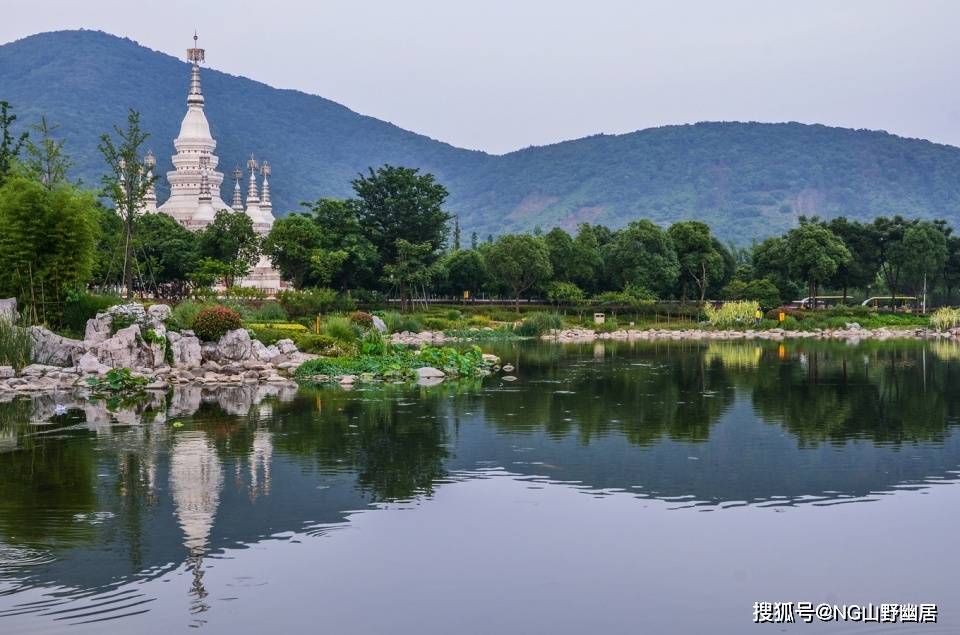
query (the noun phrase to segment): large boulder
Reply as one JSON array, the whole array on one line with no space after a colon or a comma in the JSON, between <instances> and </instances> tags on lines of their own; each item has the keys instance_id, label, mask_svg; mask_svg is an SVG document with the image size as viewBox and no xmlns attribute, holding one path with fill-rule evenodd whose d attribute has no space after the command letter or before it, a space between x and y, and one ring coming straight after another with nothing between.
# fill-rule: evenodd
<instances>
[{"instance_id":1,"label":"large boulder","mask_svg":"<svg viewBox=\"0 0 960 635\"><path fill-rule=\"evenodd\" d=\"M271 362L280 357L281 354L279 349L274 345L267 346L258 340L252 340L252 355L253 359L263 362Z\"/></svg>"},{"instance_id":2,"label":"large boulder","mask_svg":"<svg viewBox=\"0 0 960 635\"><path fill-rule=\"evenodd\" d=\"M31 326L28 331L31 342L31 356L36 362L58 366L73 366L86 350L84 342L63 337L45 328L38 326Z\"/></svg>"},{"instance_id":3,"label":"large boulder","mask_svg":"<svg viewBox=\"0 0 960 635\"><path fill-rule=\"evenodd\" d=\"M376 330L382 333L387 333L387 326L382 318L376 315L372 315L372 321L373 325Z\"/></svg>"},{"instance_id":4,"label":"large boulder","mask_svg":"<svg viewBox=\"0 0 960 635\"><path fill-rule=\"evenodd\" d=\"M6 321L11 323L15 323L19 317L17 307L17 302L16 298L9 298L5 299L0 299L0 320Z\"/></svg>"},{"instance_id":5,"label":"large boulder","mask_svg":"<svg viewBox=\"0 0 960 635\"><path fill-rule=\"evenodd\" d=\"M96 346L97 356L101 363L114 368L153 368L163 363L163 349L162 345L149 343L142 337L139 325L133 324L117 331L115 335Z\"/></svg>"},{"instance_id":6,"label":"large boulder","mask_svg":"<svg viewBox=\"0 0 960 635\"><path fill-rule=\"evenodd\" d=\"M242 328L229 331L221 337L217 345L217 352L220 360L243 361L251 359L253 352L252 341L248 331Z\"/></svg>"},{"instance_id":7,"label":"large boulder","mask_svg":"<svg viewBox=\"0 0 960 635\"><path fill-rule=\"evenodd\" d=\"M202 353L200 340L195 336L187 336L173 332L168 332L166 335L170 347L173 367L182 368L194 368L199 366L202 362Z\"/></svg>"},{"instance_id":8,"label":"large boulder","mask_svg":"<svg viewBox=\"0 0 960 635\"><path fill-rule=\"evenodd\" d=\"M105 373L110 370L110 367L102 363L93 352L87 352L80 357L77 363L77 369L84 374L100 374Z\"/></svg>"},{"instance_id":9,"label":"large boulder","mask_svg":"<svg viewBox=\"0 0 960 635\"><path fill-rule=\"evenodd\" d=\"M95 317L88 320L85 329L84 340L93 344L97 344L106 340L111 336L113 317L108 313L98 313Z\"/></svg>"}]
</instances>

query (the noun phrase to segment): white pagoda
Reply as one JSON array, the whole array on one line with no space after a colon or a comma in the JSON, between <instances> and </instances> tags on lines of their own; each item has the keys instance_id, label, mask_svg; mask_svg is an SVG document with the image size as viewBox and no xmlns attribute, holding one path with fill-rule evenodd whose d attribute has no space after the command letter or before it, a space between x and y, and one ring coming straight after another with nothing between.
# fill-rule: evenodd
<instances>
[{"instance_id":1,"label":"white pagoda","mask_svg":"<svg viewBox=\"0 0 960 635\"><path fill-rule=\"evenodd\" d=\"M174 141L176 153L172 158L174 169L166 173L170 187L170 198L158 207L155 193L151 188L144 200L144 213L158 212L168 214L189 230L201 230L213 221L217 211L226 210L236 213L246 213L251 219L255 230L261 237L268 233L274 222L270 197L269 180L272 169L266 160L259 164L253 156L247 162L249 177L246 201L242 201L240 184L243 174L239 167L232 173L235 179L232 205L228 205L220 196L224 174L217 170L219 159L214 153L217 144L210 133L210 127L204 112L204 99L201 88L199 63L205 61L205 50L197 47L197 35L194 34L194 48L187 49L187 57L192 66L186 113L182 121L178 137ZM268 258L262 256L249 275L238 283L242 286L255 287L270 292L277 292L282 285L279 273L274 270ZM147 154L146 162L151 170L156 162L152 154ZM257 177L262 175L262 191Z\"/></svg>"}]
</instances>

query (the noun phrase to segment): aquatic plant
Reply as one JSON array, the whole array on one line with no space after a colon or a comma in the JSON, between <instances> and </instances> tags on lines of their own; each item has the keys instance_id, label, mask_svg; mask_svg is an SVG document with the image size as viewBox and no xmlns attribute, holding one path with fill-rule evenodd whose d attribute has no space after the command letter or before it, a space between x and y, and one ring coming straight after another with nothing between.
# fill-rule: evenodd
<instances>
[{"instance_id":1,"label":"aquatic plant","mask_svg":"<svg viewBox=\"0 0 960 635\"><path fill-rule=\"evenodd\" d=\"M31 363L32 343L27 330L8 320L0 319L0 365L12 366L18 370Z\"/></svg>"},{"instance_id":2,"label":"aquatic plant","mask_svg":"<svg viewBox=\"0 0 960 635\"><path fill-rule=\"evenodd\" d=\"M515 328L517 335L524 336L540 336L552 330L562 328L562 319L557 313L535 312L527 315L523 320L520 325Z\"/></svg>"},{"instance_id":3,"label":"aquatic plant","mask_svg":"<svg viewBox=\"0 0 960 635\"><path fill-rule=\"evenodd\" d=\"M309 360L300 366L295 373L296 380L304 382L330 381L339 376L348 375L367 376L371 378L413 378L415 369L428 366L438 368L448 374L463 376L479 376L488 363L483 360L483 355L479 347L475 346L465 349L426 347L418 351L395 348L388 348L384 354L361 354L353 357L323 358Z\"/></svg>"}]
</instances>

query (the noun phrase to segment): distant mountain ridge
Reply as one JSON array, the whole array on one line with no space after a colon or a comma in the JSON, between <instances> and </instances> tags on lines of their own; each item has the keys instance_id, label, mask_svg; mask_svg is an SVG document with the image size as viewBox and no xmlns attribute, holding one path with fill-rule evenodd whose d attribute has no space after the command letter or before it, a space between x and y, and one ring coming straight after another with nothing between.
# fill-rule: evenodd
<instances>
[{"instance_id":1,"label":"distant mountain ridge","mask_svg":"<svg viewBox=\"0 0 960 635\"><path fill-rule=\"evenodd\" d=\"M496 156L456 147L355 112L333 101L205 68L202 75L206 106L224 173L243 163L252 151L271 162L274 170L271 182L276 213L298 210L300 201L351 195L350 180L368 167L388 163L430 170L450 189L449 210L458 214L466 235L475 230L481 235L559 226L572 230L580 222L598 222L617 227L639 217L662 223L691 218L707 221L722 238L742 243L784 230L803 213L866 219L883 213L945 218L955 225L960 218L960 149L880 132L791 123L703 123L654 128L621 135L598 135ZM123 122L128 107L139 110L162 173L171 168L172 143L184 112L189 73L186 63L123 38L96 31L62 31L35 35L0 46L0 98L11 102L21 124L35 122L42 114L59 125L75 164L74 175L95 186L104 167L96 147L100 134ZM160 197L166 198L166 180L160 178Z\"/></svg>"}]
</instances>

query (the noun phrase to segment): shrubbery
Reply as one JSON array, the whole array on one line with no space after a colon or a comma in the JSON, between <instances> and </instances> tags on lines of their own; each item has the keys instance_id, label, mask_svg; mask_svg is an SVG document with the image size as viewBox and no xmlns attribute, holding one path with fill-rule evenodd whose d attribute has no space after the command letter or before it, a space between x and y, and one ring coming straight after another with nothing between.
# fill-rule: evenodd
<instances>
[{"instance_id":1,"label":"shrubbery","mask_svg":"<svg viewBox=\"0 0 960 635\"><path fill-rule=\"evenodd\" d=\"M515 330L518 335L523 336L540 336L552 330L562 328L562 320L560 316L554 313L536 312L526 316L521 323Z\"/></svg>"},{"instance_id":2,"label":"shrubbery","mask_svg":"<svg viewBox=\"0 0 960 635\"><path fill-rule=\"evenodd\" d=\"M105 311L112 306L124 303L120 297L112 295L98 295L81 292L79 293L71 293L64 304L61 324L65 330L72 333L81 334L85 331L87 321L95 317L97 313Z\"/></svg>"},{"instance_id":3,"label":"shrubbery","mask_svg":"<svg viewBox=\"0 0 960 635\"><path fill-rule=\"evenodd\" d=\"M356 341L360 335L360 329L347 317L327 317L321 324L321 333L341 342L352 343Z\"/></svg>"},{"instance_id":4,"label":"shrubbery","mask_svg":"<svg viewBox=\"0 0 960 635\"><path fill-rule=\"evenodd\" d=\"M335 290L324 288L313 288L302 290L285 290L280 292L277 297L279 303L289 317L296 317L313 316L327 312L336 305L338 297Z\"/></svg>"},{"instance_id":5,"label":"shrubbery","mask_svg":"<svg viewBox=\"0 0 960 635\"><path fill-rule=\"evenodd\" d=\"M357 311L350 314L350 321L364 328L371 328L373 325L373 317L371 314L361 311Z\"/></svg>"},{"instance_id":6,"label":"shrubbery","mask_svg":"<svg viewBox=\"0 0 960 635\"><path fill-rule=\"evenodd\" d=\"M419 332L423 330L423 326L419 319L413 315L405 314L392 311L384 313L383 318L389 332L393 333L406 331L411 332Z\"/></svg>"},{"instance_id":7,"label":"shrubbery","mask_svg":"<svg viewBox=\"0 0 960 635\"><path fill-rule=\"evenodd\" d=\"M725 302L719 309L708 303L704 308L707 319L711 325L720 328L728 328L752 324L755 319L756 312L759 308L759 304L755 301L749 300Z\"/></svg>"},{"instance_id":8,"label":"shrubbery","mask_svg":"<svg viewBox=\"0 0 960 635\"><path fill-rule=\"evenodd\" d=\"M960 308L943 307L934 312L930 319L930 323L932 327L938 330L946 330L960 326Z\"/></svg>"},{"instance_id":9,"label":"shrubbery","mask_svg":"<svg viewBox=\"0 0 960 635\"><path fill-rule=\"evenodd\" d=\"M216 341L229 331L241 328L242 324L240 313L227 307L216 306L203 309L198 313L193 321L193 330L202 341Z\"/></svg>"}]
</instances>

